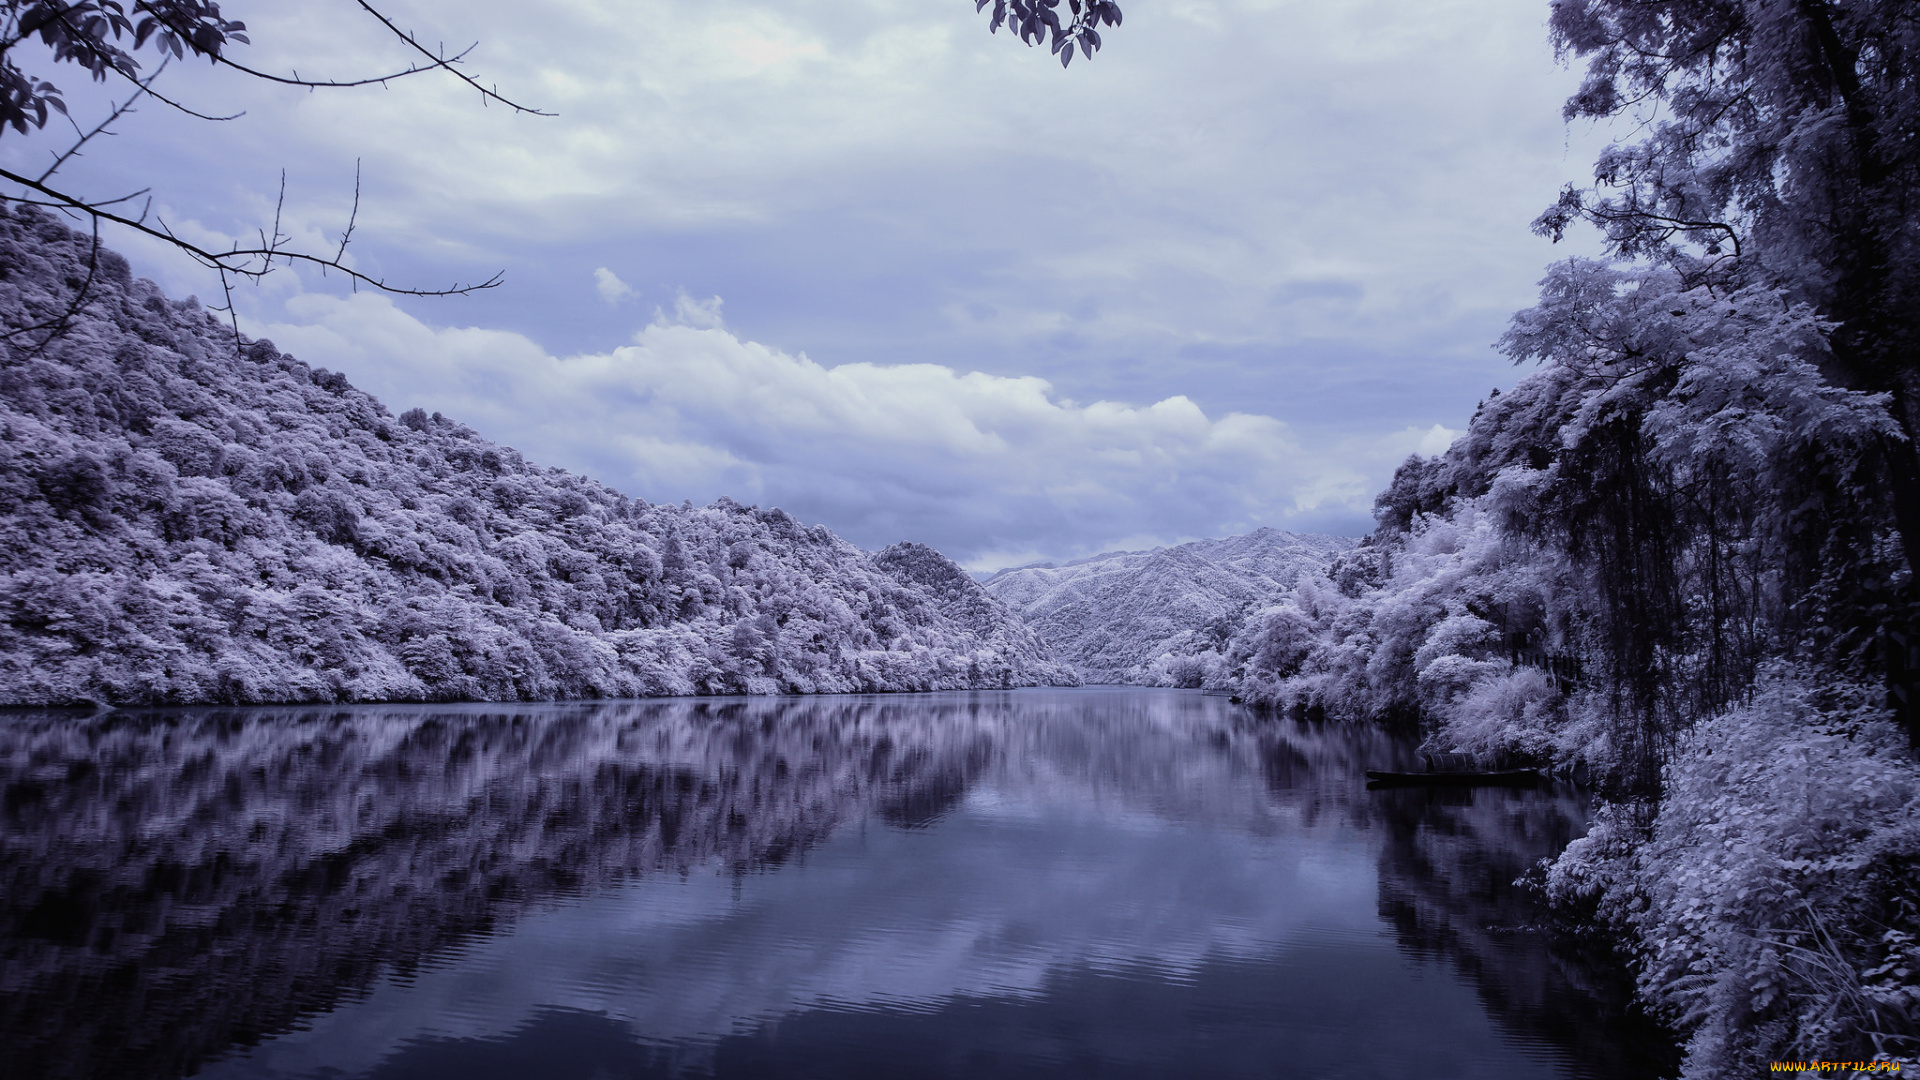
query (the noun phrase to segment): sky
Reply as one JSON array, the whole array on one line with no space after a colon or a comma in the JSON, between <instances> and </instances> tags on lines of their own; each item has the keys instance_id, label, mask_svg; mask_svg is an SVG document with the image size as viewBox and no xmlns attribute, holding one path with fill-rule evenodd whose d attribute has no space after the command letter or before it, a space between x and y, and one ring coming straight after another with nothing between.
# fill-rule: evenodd
<instances>
[{"instance_id":1,"label":"sky","mask_svg":"<svg viewBox=\"0 0 1920 1080\"><path fill-rule=\"evenodd\" d=\"M195 110L245 115L215 124L148 103L59 174L68 190L98 198L150 189L153 213L184 237L219 244L271 229L282 180L281 229L306 250L331 254L360 194L349 260L358 271L429 289L504 274L501 286L461 298L396 297L286 268L234 294L241 327L403 409L440 411L525 454L655 502L735 500L784 509L869 548L918 539L977 571L1274 527L1354 535L1369 530L1372 498L1407 454L1443 451L1488 392L1524 376L1492 347L1552 261L1597 250L1584 236L1552 246L1527 227L1614 133L1560 119L1577 76L1552 56L1545 0L1128 0L1101 53L1068 68L988 26L967 0L383 0L379 9L429 45L474 46L464 70L548 116L515 114L440 72L355 90L295 91L196 63L175 63L156 85ZM340 79L406 66L406 49L350 0L284 4L229 0L253 40L233 55L258 69ZM219 280L158 242L110 232L106 238L172 294L220 302ZM47 66L83 123L117 90ZM55 132L0 141L8 165L42 162L62 141Z\"/></svg>"}]
</instances>

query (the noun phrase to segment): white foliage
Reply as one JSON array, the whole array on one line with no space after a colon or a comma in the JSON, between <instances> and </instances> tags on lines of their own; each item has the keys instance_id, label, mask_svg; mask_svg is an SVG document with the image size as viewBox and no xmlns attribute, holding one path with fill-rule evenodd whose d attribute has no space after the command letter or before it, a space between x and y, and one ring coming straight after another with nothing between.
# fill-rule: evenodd
<instances>
[{"instance_id":1,"label":"white foliage","mask_svg":"<svg viewBox=\"0 0 1920 1080\"><path fill-rule=\"evenodd\" d=\"M1021 620L935 551L910 543L870 556L818 526L723 499L709 508L647 505L582 477L535 465L450 420L415 409L396 419L345 380L255 342L237 356L230 331L193 303L171 303L108 252L89 304L59 338L25 330L0 349L0 684L4 703L532 699L663 694L920 690L1076 682ZM58 313L85 272L86 240L30 210L0 211L0 327L29 327Z\"/></svg>"},{"instance_id":2,"label":"white foliage","mask_svg":"<svg viewBox=\"0 0 1920 1080\"><path fill-rule=\"evenodd\" d=\"M1604 916L1633 930L1641 954L1643 991L1693 1033L1686 1074L1691 1077L1745 1075L1775 1056L1831 1057L1841 1048L1909 1056L1920 1050L1920 911L1911 898L1912 875L1920 865L1920 773L1901 733L1873 706L1871 687L1822 685L1805 671L1779 667L1765 678L1752 703L1701 723L1680 740L1666 772L1667 787L1650 834L1606 818L1562 856L1549 874L1549 890L1560 899L1598 903Z\"/></svg>"},{"instance_id":3,"label":"white foliage","mask_svg":"<svg viewBox=\"0 0 1920 1080\"><path fill-rule=\"evenodd\" d=\"M1871 516L1873 446L1893 433L1885 398L1837 387L1823 376L1829 327L1779 289L1690 286L1669 270L1631 271L1575 260L1552 271L1539 306L1515 317L1506 351L1544 366L1484 407L1443 460L1410 463L1381 501L1383 529L1369 547L1383 574L1307 579L1287 602L1252 618L1228 651L1233 685L1252 700L1355 717L1417 719L1433 749L1606 771L1665 747L1664 797L1604 806L1590 831L1547 869L1546 886L1559 903L1591 909L1628 933L1642 960L1643 990L1690 1034L1689 1078L1748 1075L1771 1058L1920 1054L1920 908L1911 901L1911 878L1920 871L1920 773L1905 739L1873 706L1880 691L1831 668L1780 666L1742 703L1754 666L1798 648L1788 635L1787 554L1794 533L1808 524L1809 462L1821 472L1812 481ZM1609 650L1622 625L1617 590L1670 569L1669 625L1629 627L1659 644L1641 656L1667 666L1664 700L1635 700L1624 687L1641 675ZM1622 515L1675 511L1638 533ZM1651 567L1636 543L1656 543L1671 567ZM1615 469L1611 488L1586 471ZM1652 714L1660 743L1642 736Z\"/></svg>"},{"instance_id":4,"label":"white foliage","mask_svg":"<svg viewBox=\"0 0 1920 1080\"><path fill-rule=\"evenodd\" d=\"M1025 567L1001 572L986 583L988 591L1018 611L1061 656L1091 681L1182 686L1212 684L1221 678L1221 653L1250 610L1279 601L1303 577L1325 567L1353 542L1344 538L1261 529L1242 536L1194 542L1150 551L1109 553L1060 566ZM1202 658L1197 667L1182 658Z\"/></svg>"}]
</instances>

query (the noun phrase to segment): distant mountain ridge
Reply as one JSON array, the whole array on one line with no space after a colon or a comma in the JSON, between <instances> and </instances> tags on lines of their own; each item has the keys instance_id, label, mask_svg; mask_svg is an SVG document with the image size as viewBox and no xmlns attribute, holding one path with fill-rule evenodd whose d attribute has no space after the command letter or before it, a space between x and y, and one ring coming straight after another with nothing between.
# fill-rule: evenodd
<instances>
[{"instance_id":1,"label":"distant mountain ridge","mask_svg":"<svg viewBox=\"0 0 1920 1080\"><path fill-rule=\"evenodd\" d=\"M787 514L721 500L707 508L649 504L577 475L533 464L450 419L414 408L398 418L339 374L313 368L259 340L237 347L232 329L193 300L171 301L108 250L89 268L92 239L35 210L0 203L0 704L121 704L544 699L682 694L934 690L1078 682L1019 618L931 547L903 543L873 555ZM86 304L67 312L83 285Z\"/></svg>"},{"instance_id":2,"label":"distant mountain ridge","mask_svg":"<svg viewBox=\"0 0 1920 1080\"><path fill-rule=\"evenodd\" d=\"M1168 675L1166 661L1219 651L1248 612L1280 600L1304 574L1321 571L1358 542L1353 539L1264 528L1245 535L1199 541L1147 551L1106 553L1059 566L1033 566L1006 570L987 579L985 590L1017 611L1082 676L1093 682L1180 683L1183 679Z\"/></svg>"}]
</instances>

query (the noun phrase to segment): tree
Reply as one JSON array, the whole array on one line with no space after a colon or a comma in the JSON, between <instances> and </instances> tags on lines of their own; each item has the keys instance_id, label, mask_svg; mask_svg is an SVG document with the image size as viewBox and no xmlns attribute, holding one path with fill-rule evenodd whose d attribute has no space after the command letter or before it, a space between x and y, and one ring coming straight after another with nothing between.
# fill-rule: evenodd
<instances>
[{"instance_id":1,"label":"tree","mask_svg":"<svg viewBox=\"0 0 1920 1080\"><path fill-rule=\"evenodd\" d=\"M1920 8L1900 0L1554 0L1550 29L1557 49L1588 61L1584 83L1564 107L1567 119L1637 115L1648 134L1637 143L1611 146L1597 161L1591 190L1568 189L1535 228L1557 239L1572 220L1585 219L1601 227L1614 254L1666 262L1694 281L1778 285L1834 323L1829 378L1846 387L1889 395L1900 434L1883 442L1884 474L1909 567L1920 572L1920 279L1915 274L1920 232Z\"/></svg>"},{"instance_id":2,"label":"tree","mask_svg":"<svg viewBox=\"0 0 1920 1080\"><path fill-rule=\"evenodd\" d=\"M351 281L394 293L429 296L465 294L498 286L499 273L477 283L427 289L398 285L353 269L344 261L358 209L357 180L354 209L335 252L318 254L288 247L278 217L257 245L237 244L218 250L187 241L151 213L147 190L111 197L87 196L56 185L60 169L146 98L207 121L227 121L238 116L204 114L155 90L156 81L170 62L198 58L256 80L311 89L335 89L381 84L429 71L446 72L466 83L487 100L526 114L549 115L508 99L459 69L470 48L451 55L427 48L366 0L355 3L417 57L408 66L371 75L336 79L274 74L234 60L229 46L250 43L244 22L228 19L214 0L0 0L0 137L25 135L65 118L76 136L37 176L0 168L0 177L15 187L0 200L46 207L87 218L93 227L93 261L62 317L13 333L47 332L43 342L60 333L88 299L100 249L99 226L107 221L168 243L220 275L231 315L231 279L259 280L280 264L304 264L343 274ZM60 87L30 70L22 53L36 45L46 48L51 63L76 65L97 82L124 82L128 93L93 127L85 130L72 118ZM139 56L145 51L161 61L149 74L143 70Z\"/></svg>"}]
</instances>

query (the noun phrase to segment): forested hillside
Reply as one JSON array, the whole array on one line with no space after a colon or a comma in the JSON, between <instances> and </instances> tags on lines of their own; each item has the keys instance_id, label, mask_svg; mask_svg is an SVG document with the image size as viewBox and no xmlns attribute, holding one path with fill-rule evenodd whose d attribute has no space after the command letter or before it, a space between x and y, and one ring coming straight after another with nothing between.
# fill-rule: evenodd
<instances>
[{"instance_id":1,"label":"forested hillside","mask_svg":"<svg viewBox=\"0 0 1920 1080\"><path fill-rule=\"evenodd\" d=\"M1543 367L1479 409L1467 433L1442 458L1409 459L1377 502L1378 531L1328 573L1309 577L1283 603L1255 614L1229 645L1218 685L1284 710L1421 725L1430 749L1591 773L1610 800L1592 831L1552 865L1545 883L1570 908L1614 924L1635 944L1647 998L1695 1036L1687 1076L1728 1076L1771 1059L1863 1060L1920 1049L1920 914L1911 886L1920 876L1920 772L1889 692L1889 645L1904 645L1890 619L1912 582L1860 475L1873 440L1889 428L1884 399L1832 386L1818 376L1824 328L1806 307L1764 292L1688 285L1676 275L1574 263L1554 272L1541 307L1518 316L1506 347Z\"/></svg>"},{"instance_id":2,"label":"forested hillside","mask_svg":"<svg viewBox=\"0 0 1920 1080\"><path fill-rule=\"evenodd\" d=\"M1003 571L986 581L987 590L1019 612L1063 659L1091 681L1194 687L1219 667L1216 656L1250 611L1278 602L1302 575L1324 568L1353 542L1349 539L1263 529L1242 536L1204 540L1148 551L1108 553L1058 566L1032 566Z\"/></svg>"},{"instance_id":3,"label":"forested hillside","mask_svg":"<svg viewBox=\"0 0 1920 1080\"><path fill-rule=\"evenodd\" d=\"M1254 700L1309 713L1419 724L1431 749L1591 773L1607 800L1591 832L1544 870L1542 883L1561 905L1616 930L1638 962L1643 997L1690 1037L1686 1077L1755 1076L1773 1061L1920 1060L1920 765L1920 617L1913 570L1920 557L1920 336L1920 99L1913 76L1920 35L1911 5L1872 3L1553 4L1555 43L1590 66L1567 117L1632 116L1637 143L1611 146L1596 165L1593 190L1569 189L1535 226L1554 237L1582 218L1602 228L1613 259L1559 263L1501 343L1528 377L1482 404L1466 432L1443 457L1408 460L1375 505L1378 527L1367 544L1246 623L1214 679Z\"/></svg>"},{"instance_id":4,"label":"forested hillside","mask_svg":"<svg viewBox=\"0 0 1920 1080\"><path fill-rule=\"evenodd\" d=\"M904 544L871 557L822 528L723 499L711 507L649 505L582 477L532 464L442 415L413 410L397 418L338 374L314 369L258 340L237 351L232 330L192 300L170 301L108 250L91 266L91 239L30 208L0 206L0 703L106 703L540 699L661 694L807 692L993 687L1077 681L1018 619L931 548ZM89 300L58 334L58 323L83 285Z\"/></svg>"}]
</instances>

